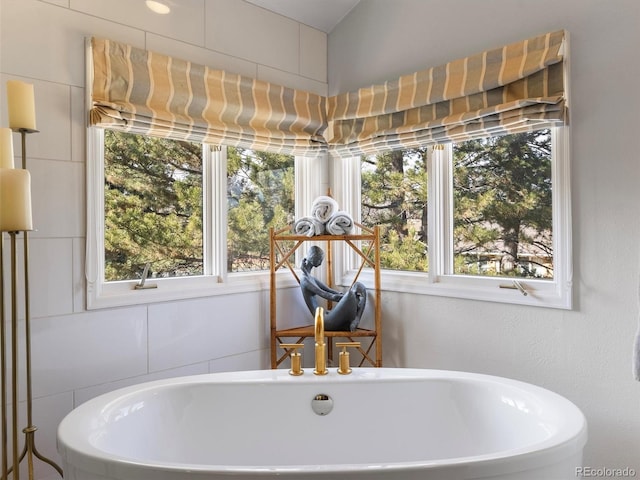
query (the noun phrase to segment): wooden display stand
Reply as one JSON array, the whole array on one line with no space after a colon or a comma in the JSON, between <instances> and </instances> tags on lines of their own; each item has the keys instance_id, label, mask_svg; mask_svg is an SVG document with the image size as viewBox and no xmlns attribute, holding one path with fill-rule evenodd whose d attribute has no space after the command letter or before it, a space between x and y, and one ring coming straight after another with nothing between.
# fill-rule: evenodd
<instances>
[{"instance_id":1,"label":"wooden display stand","mask_svg":"<svg viewBox=\"0 0 640 480\"><path fill-rule=\"evenodd\" d=\"M369 228L355 222L356 228L362 233L345 235L321 235L309 237L292 233L292 225L279 230L270 229L270 329L271 351L271 368L276 368L291 355L292 350L280 347L282 343L294 343L285 339L294 339L295 343L302 343L308 337L314 337L314 325L283 329L277 328L276 272L283 267L287 267L299 284L300 280L293 264L296 252L306 241L326 243L325 253L327 277L327 285L333 287L332 242L343 241L359 256L360 264L353 281L357 281L365 266L372 267L374 275L374 329L359 328L355 331L324 331L327 340L329 364L333 363L333 338L344 338L351 342L358 341L362 344L356 349L362 356L359 366L368 365L376 367L382 367L380 284L379 227ZM331 301L327 308L331 309ZM279 354L279 349L284 351Z\"/></svg>"}]
</instances>

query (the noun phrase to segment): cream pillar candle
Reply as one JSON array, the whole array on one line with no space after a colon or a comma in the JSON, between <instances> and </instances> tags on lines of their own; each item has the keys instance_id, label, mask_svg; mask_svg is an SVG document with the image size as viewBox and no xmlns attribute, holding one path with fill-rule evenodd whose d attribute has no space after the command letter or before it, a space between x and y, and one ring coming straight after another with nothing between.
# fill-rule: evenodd
<instances>
[{"instance_id":1,"label":"cream pillar candle","mask_svg":"<svg viewBox=\"0 0 640 480\"><path fill-rule=\"evenodd\" d=\"M9 80L7 83L7 99L9 115L9 126L13 129L25 129L36 130L35 104L34 95L34 89L33 85L17 80Z\"/></svg>"},{"instance_id":2,"label":"cream pillar candle","mask_svg":"<svg viewBox=\"0 0 640 480\"><path fill-rule=\"evenodd\" d=\"M14 168L14 156L13 145L12 130L9 128L0 128L0 168Z\"/></svg>"},{"instance_id":3,"label":"cream pillar candle","mask_svg":"<svg viewBox=\"0 0 640 480\"><path fill-rule=\"evenodd\" d=\"M31 196L30 187L30 174L28 170L20 169L0 169L0 231L28 231L33 229L32 224Z\"/></svg>"}]
</instances>

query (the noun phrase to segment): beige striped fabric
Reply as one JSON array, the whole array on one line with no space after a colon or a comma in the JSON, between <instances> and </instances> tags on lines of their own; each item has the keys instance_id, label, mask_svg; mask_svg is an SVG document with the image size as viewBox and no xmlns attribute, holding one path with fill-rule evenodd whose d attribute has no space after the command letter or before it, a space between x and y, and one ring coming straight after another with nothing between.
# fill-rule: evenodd
<instances>
[{"instance_id":1,"label":"beige striped fabric","mask_svg":"<svg viewBox=\"0 0 640 480\"><path fill-rule=\"evenodd\" d=\"M322 133L326 127L326 97L249 78L133 47L109 40L93 38L91 43L92 73L92 104L89 121L92 125L157 136L216 144L223 144L265 151L309 155L328 150Z\"/></svg>"},{"instance_id":2,"label":"beige striped fabric","mask_svg":"<svg viewBox=\"0 0 640 480\"><path fill-rule=\"evenodd\" d=\"M519 132L561 124L567 120L564 69L565 31L556 31L405 76L396 80L327 98L322 96L210 68L104 39L92 38L92 107L89 120L92 125L164 137L310 156L327 151L339 156L349 156Z\"/></svg>"},{"instance_id":3,"label":"beige striped fabric","mask_svg":"<svg viewBox=\"0 0 640 480\"><path fill-rule=\"evenodd\" d=\"M434 143L443 143L531 130L564 122L566 117L563 59L564 55L565 31L557 31L451 62L445 65L410 74L396 80L328 98L327 104L329 124L325 136L332 152L344 156L373 153Z\"/></svg>"}]
</instances>

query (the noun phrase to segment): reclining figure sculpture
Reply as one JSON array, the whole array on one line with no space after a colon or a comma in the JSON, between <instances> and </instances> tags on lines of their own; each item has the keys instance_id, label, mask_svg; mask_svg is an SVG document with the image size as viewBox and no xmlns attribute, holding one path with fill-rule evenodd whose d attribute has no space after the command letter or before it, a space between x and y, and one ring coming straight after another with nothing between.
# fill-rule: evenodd
<instances>
[{"instance_id":1,"label":"reclining figure sculpture","mask_svg":"<svg viewBox=\"0 0 640 480\"><path fill-rule=\"evenodd\" d=\"M365 308L367 295L366 288L361 282L355 282L347 292L341 292L333 289L318 279L311 275L312 268L320 266L324 258L324 253L322 249L316 246L311 246L306 256L302 262L301 268L303 275L300 281L300 285L303 297L308 308L313 316L318 306L318 297L325 299L334 303L333 307L324 313L324 326L326 331L356 331Z\"/></svg>"}]
</instances>

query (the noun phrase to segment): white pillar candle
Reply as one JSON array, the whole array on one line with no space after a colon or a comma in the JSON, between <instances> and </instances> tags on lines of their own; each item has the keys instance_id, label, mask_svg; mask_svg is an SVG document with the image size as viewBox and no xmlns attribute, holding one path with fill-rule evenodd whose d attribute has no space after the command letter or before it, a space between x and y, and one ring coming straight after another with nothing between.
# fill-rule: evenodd
<instances>
[{"instance_id":1,"label":"white pillar candle","mask_svg":"<svg viewBox=\"0 0 640 480\"><path fill-rule=\"evenodd\" d=\"M0 128L0 168L14 168L14 156L13 145L12 130L9 128Z\"/></svg>"},{"instance_id":2,"label":"white pillar candle","mask_svg":"<svg viewBox=\"0 0 640 480\"><path fill-rule=\"evenodd\" d=\"M30 187L30 174L28 170L22 169L0 169L0 231L28 231L33 229L32 224L31 196Z\"/></svg>"},{"instance_id":3,"label":"white pillar candle","mask_svg":"<svg viewBox=\"0 0 640 480\"><path fill-rule=\"evenodd\" d=\"M7 98L9 118L9 126L13 129L27 129L36 130L35 102L34 97L34 89L33 85L17 80L9 80L7 83Z\"/></svg>"}]
</instances>

